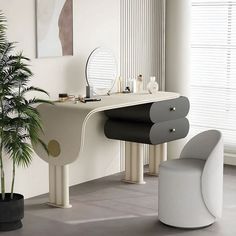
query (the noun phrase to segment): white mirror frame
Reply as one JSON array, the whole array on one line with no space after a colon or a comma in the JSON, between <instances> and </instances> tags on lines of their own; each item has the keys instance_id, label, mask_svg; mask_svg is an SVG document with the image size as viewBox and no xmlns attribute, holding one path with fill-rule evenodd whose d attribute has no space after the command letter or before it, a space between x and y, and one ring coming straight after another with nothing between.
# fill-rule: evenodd
<instances>
[{"instance_id":1,"label":"white mirror frame","mask_svg":"<svg viewBox=\"0 0 236 236\"><path fill-rule=\"evenodd\" d=\"M104 95L109 94L114 86L115 83L117 78L117 62L114 55L111 50L101 47L97 47L99 48L94 49L89 56L86 63L85 72L87 84L92 87L93 87L93 90L96 95Z\"/></svg>"}]
</instances>

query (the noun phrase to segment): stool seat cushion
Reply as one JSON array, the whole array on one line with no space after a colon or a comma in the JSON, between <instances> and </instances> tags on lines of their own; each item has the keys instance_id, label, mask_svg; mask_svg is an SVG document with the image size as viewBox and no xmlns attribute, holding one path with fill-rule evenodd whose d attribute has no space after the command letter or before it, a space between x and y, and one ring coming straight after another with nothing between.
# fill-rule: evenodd
<instances>
[{"instance_id":1,"label":"stool seat cushion","mask_svg":"<svg viewBox=\"0 0 236 236\"><path fill-rule=\"evenodd\" d=\"M181 159L171 160L161 163L159 171L159 185L158 200L159 202L158 207L159 217L160 221L169 225L186 228L194 228L209 225L214 222L214 218L209 212L204 202L201 191L201 177L205 163L205 161L200 159L187 159Z\"/></svg>"},{"instance_id":2,"label":"stool seat cushion","mask_svg":"<svg viewBox=\"0 0 236 236\"><path fill-rule=\"evenodd\" d=\"M187 159L176 159L167 161L162 163L161 166L163 168L167 171L169 170L175 172L180 172L179 174L183 173L184 175L188 174L192 175L194 174L198 174L200 178L205 164L205 162L204 160L196 159L189 159L185 158Z\"/></svg>"}]
</instances>

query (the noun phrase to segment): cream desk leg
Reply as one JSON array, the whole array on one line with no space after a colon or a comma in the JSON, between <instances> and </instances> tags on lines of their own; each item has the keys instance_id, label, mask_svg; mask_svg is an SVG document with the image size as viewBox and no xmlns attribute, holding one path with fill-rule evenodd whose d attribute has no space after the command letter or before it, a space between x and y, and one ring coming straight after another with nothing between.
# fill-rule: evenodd
<instances>
[{"instance_id":1,"label":"cream desk leg","mask_svg":"<svg viewBox=\"0 0 236 236\"><path fill-rule=\"evenodd\" d=\"M130 142L125 142L125 179L124 177L123 181L129 183L141 184L145 184L144 180L143 179L143 144L136 143Z\"/></svg>"},{"instance_id":2,"label":"cream desk leg","mask_svg":"<svg viewBox=\"0 0 236 236\"><path fill-rule=\"evenodd\" d=\"M67 165L61 166L57 166L49 164L49 202L48 204L55 207L64 208L70 208L72 207L69 202L69 166Z\"/></svg>"},{"instance_id":3,"label":"cream desk leg","mask_svg":"<svg viewBox=\"0 0 236 236\"><path fill-rule=\"evenodd\" d=\"M160 163L166 160L167 160L167 143L163 143L165 144L155 145L149 145L149 172L147 174L155 176L158 176L159 172L159 167Z\"/></svg>"}]
</instances>

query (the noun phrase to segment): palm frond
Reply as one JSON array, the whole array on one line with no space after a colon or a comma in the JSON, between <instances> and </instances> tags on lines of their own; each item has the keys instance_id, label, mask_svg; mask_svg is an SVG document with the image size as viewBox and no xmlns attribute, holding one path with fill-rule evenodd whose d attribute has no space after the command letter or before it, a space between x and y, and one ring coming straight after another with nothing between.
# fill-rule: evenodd
<instances>
[{"instance_id":1,"label":"palm frond","mask_svg":"<svg viewBox=\"0 0 236 236\"><path fill-rule=\"evenodd\" d=\"M3 137L4 139L4 146L5 150L11 159L13 159L16 165L26 167L29 165L32 159L32 153L33 151L31 146L27 141L27 135L22 135L15 136L15 132L5 132Z\"/></svg>"},{"instance_id":2,"label":"palm frond","mask_svg":"<svg viewBox=\"0 0 236 236\"><path fill-rule=\"evenodd\" d=\"M10 42L5 42L3 41L0 48L0 69L3 70L6 66L10 66L7 64L9 61L9 56L12 51L13 50L15 46L14 43Z\"/></svg>"},{"instance_id":3,"label":"palm frond","mask_svg":"<svg viewBox=\"0 0 236 236\"><path fill-rule=\"evenodd\" d=\"M40 99L36 98L34 98L29 100L28 101L28 105L32 105L42 103L50 104L51 105L55 105L54 102L53 102L49 100Z\"/></svg>"},{"instance_id":4,"label":"palm frond","mask_svg":"<svg viewBox=\"0 0 236 236\"><path fill-rule=\"evenodd\" d=\"M17 146L17 150L16 148L13 152L12 158L13 157L15 162L17 166L28 167L32 160L32 155L33 151L31 145L29 143L23 142L19 142Z\"/></svg>"},{"instance_id":5,"label":"palm frond","mask_svg":"<svg viewBox=\"0 0 236 236\"><path fill-rule=\"evenodd\" d=\"M42 147L43 147L49 157L50 154L47 146L39 137L38 142Z\"/></svg>"},{"instance_id":6,"label":"palm frond","mask_svg":"<svg viewBox=\"0 0 236 236\"><path fill-rule=\"evenodd\" d=\"M21 92L21 96L23 96L25 93L30 92L41 92L49 96L48 92L42 89L37 87L31 86L32 87L27 87L22 90Z\"/></svg>"},{"instance_id":7,"label":"palm frond","mask_svg":"<svg viewBox=\"0 0 236 236\"><path fill-rule=\"evenodd\" d=\"M20 108L20 112L23 113L21 114L35 120L40 121L40 114L37 109L33 107L28 105L29 104L23 104L21 110Z\"/></svg>"},{"instance_id":8,"label":"palm frond","mask_svg":"<svg viewBox=\"0 0 236 236\"><path fill-rule=\"evenodd\" d=\"M1 10L0 13L0 48L1 46L4 42L6 39L6 30L7 28L6 23L6 19Z\"/></svg>"}]
</instances>

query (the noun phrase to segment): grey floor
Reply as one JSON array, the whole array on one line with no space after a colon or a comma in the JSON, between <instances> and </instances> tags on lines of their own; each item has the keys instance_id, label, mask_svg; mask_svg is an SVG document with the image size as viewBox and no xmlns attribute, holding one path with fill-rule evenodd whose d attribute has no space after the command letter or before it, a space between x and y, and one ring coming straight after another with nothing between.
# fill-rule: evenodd
<instances>
[{"instance_id":1,"label":"grey floor","mask_svg":"<svg viewBox=\"0 0 236 236\"><path fill-rule=\"evenodd\" d=\"M25 217L23 221L24 227L20 230L4 233L0 233L0 235L18 236L22 235L27 236L55 235L59 236L66 235L93 236L91 235L102 236L110 235L115 236L119 235L126 236L149 236L153 235L166 236L212 236L236 236L236 167L226 166L224 172L224 203L223 218L211 226L206 228L195 230L185 230L168 227L162 224L158 221L157 208L157 192L158 178L145 176L146 185L131 185L120 182L121 174L111 176L79 185L72 187L70 191L72 207L71 209L62 209L52 208L44 204L47 200L47 195L40 196L26 201L25 212Z\"/></svg>"}]
</instances>

